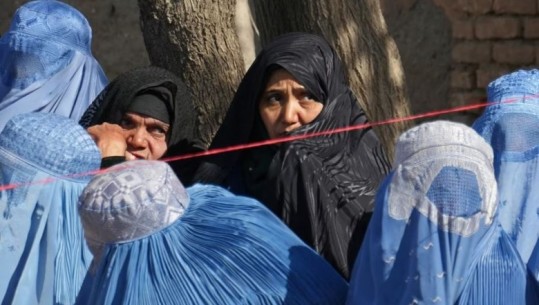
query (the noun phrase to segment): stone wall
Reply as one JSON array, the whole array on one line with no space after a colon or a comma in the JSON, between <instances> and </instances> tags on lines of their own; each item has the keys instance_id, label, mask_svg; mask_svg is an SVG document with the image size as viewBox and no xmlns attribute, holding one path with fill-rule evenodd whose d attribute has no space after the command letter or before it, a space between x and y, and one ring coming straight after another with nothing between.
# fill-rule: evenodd
<instances>
[{"instance_id":1,"label":"stone wall","mask_svg":"<svg viewBox=\"0 0 539 305\"><path fill-rule=\"evenodd\" d=\"M405 75L412 113L422 113L447 107L450 90L450 85L448 77L452 66L451 51L452 39L450 22L443 10L430 0L384 0L382 7L388 28L398 47Z\"/></svg>"},{"instance_id":2,"label":"stone wall","mask_svg":"<svg viewBox=\"0 0 539 305\"><path fill-rule=\"evenodd\" d=\"M413 44L398 39L400 30L394 26L395 20L392 16L390 7L401 8L401 19L414 20L414 11L422 7L426 1L436 6L442 11L444 16L429 16L430 20L423 24L423 29L428 32L431 27L438 27L448 21L450 26L450 69L443 79L439 78L435 88L439 87L441 83L446 83L448 88L447 102L438 103L445 98L441 96L436 102L439 106L452 107L474 103L485 99L485 89L489 82L503 74L521 68L533 67L539 65L539 27L538 0L385 0L386 20L391 31L396 38L402 56L414 109L428 109L423 101L416 98L420 96L428 96L431 89L421 93L413 91L419 88L417 83L422 81L409 74L412 68L406 51L416 48ZM456 119L471 122L482 110L474 110L467 113L461 113ZM441 35L426 44L432 47L448 40L447 35ZM421 69L429 74L443 67L422 65ZM402 35L416 37L423 34L408 31Z\"/></svg>"}]
</instances>

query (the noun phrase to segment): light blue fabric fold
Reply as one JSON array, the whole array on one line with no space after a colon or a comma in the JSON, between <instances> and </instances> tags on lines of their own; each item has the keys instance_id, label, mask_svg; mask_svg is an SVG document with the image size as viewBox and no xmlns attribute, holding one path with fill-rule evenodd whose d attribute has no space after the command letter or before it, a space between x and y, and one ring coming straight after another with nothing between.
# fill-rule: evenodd
<instances>
[{"instance_id":1,"label":"light blue fabric fold","mask_svg":"<svg viewBox=\"0 0 539 305\"><path fill-rule=\"evenodd\" d=\"M489 102L497 103L488 107L480 118L474 123L473 128L491 144L494 152L494 166L500 199L500 221L504 229L515 243L523 261L527 263L539 238L539 107L539 69L517 71L503 76L490 83L487 90Z\"/></svg>"},{"instance_id":2,"label":"light blue fabric fold","mask_svg":"<svg viewBox=\"0 0 539 305\"><path fill-rule=\"evenodd\" d=\"M17 114L31 112L51 112L78 120L93 100L105 86L108 81L101 67L91 53L91 29L85 17L74 8L62 2L50 0L40 0L29 2L20 7L13 17L9 30L0 37L0 130L2 130L7 121Z\"/></svg>"},{"instance_id":3,"label":"light blue fabric fold","mask_svg":"<svg viewBox=\"0 0 539 305\"><path fill-rule=\"evenodd\" d=\"M180 196L182 203L162 193L162 189L172 189L172 193L181 192L181 183L174 179L172 171L166 163L155 161L134 161L117 172L118 166L110 168L111 172L94 178L81 197L79 211L87 235L93 236L93 243L105 242L96 275L89 275L94 284L84 288L85 297L78 304L220 304L321 304L334 305L343 304L346 296L347 284L329 264L306 245L263 205L252 199L237 196L217 186L197 185L187 188L189 201L186 205L185 196ZM147 182L155 179L156 173L167 182L158 192L157 198L168 198L169 205L186 207L184 211L175 221L165 221L152 210L163 205L155 203L151 185L146 189ZM135 192L149 200L135 202L130 199ZM140 220L128 222L123 215L127 215ZM122 241L114 236L115 231L120 236L129 239Z\"/></svg>"},{"instance_id":4,"label":"light blue fabric fold","mask_svg":"<svg viewBox=\"0 0 539 305\"><path fill-rule=\"evenodd\" d=\"M49 305L54 304L74 304L76 297L92 258L91 254L85 242L76 206L79 197L90 178L86 176L73 175L98 169L100 164L100 153L93 141L83 128L74 121L58 115L47 113L28 113L17 115L12 118L0 134L0 185L17 185L0 193L0 304L26 305L31 304Z\"/></svg>"},{"instance_id":5,"label":"light blue fabric fold","mask_svg":"<svg viewBox=\"0 0 539 305\"><path fill-rule=\"evenodd\" d=\"M423 124L402 134L397 143L395 166L378 191L375 210L354 268L346 304L383 304L387 305L434 304L526 304L527 271L515 247L498 222L496 213L497 203L496 183L492 167L492 150L484 140L470 128L461 124L441 121Z\"/></svg>"}]
</instances>

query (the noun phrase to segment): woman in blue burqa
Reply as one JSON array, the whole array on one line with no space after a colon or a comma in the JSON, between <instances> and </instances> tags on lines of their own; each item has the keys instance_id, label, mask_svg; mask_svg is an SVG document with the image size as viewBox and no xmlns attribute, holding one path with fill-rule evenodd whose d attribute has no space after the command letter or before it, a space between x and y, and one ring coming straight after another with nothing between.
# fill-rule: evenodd
<instances>
[{"instance_id":1,"label":"woman in blue burqa","mask_svg":"<svg viewBox=\"0 0 539 305\"><path fill-rule=\"evenodd\" d=\"M474 123L473 128L477 130L493 148L494 154L494 166L500 198L500 221L504 229L515 243L522 259L537 280L539 280L539 191L538 187L539 177L539 69L517 71L503 76L490 83L487 89L488 101L494 104L488 106L482 116Z\"/></svg>"},{"instance_id":2,"label":"woman in blue burqa","mask_svg":"<svg viewBox=\"0 0 539 305\"><path fill-rule=\"evenodd\" d=\"M0 135L0 185L13 187L0 191L0 304L26 305L31 304L51 305L56 304L74 304L77 295L93 256L86 245L77 210L77 200L90 179L86 174L99 168L100 158L99 150L85 130L74 121L59 115L48 113L27 113L14 116L6 125Z\"/></svg>"},{"instance_id":3,"label":"woman in blue burqa","mask_svg":"<svg viewBox=\"0 0 539 305\"><path fill-rule=\"evenodd\" d=\"M78 11L64 2L52 1L33 1L26 3L15 12L9 30L0 37L0 131L7 121L16 114L30 112L51 112L78 120L90 104L109 81L91 52L92 31L86 18Z\"/></svg>"},{"instance_id":4,"label":"woman in blue burqa","mask_svg":"<svg viewBox=\"0 0 539 305\"><path fill-rule=\"evenodd\" d=\"M389 305L430 304L538 304L537 294L527 290L529 275L513 242L500 225L496 182L492 165L493 157L492 148L471 128L462 124L445 121L438 121L421 125L411 129L400 136L396 146L396 155L393 169L384 182L377 193L375 210L352 274L347 304L385 304Z\"/></svg>"},{"instance_id":5,"label":"woman in blue burqa","mask_svg":"<svg viewBox=\"0 0 539 305\"><path fill-rule=\"evenodd\" d=\"M494 153L494 167L500 195L500 220L505 230L514 240L525 263L529 260L531 254L539 238L539 191L537 187L539 182L539 70L521 70L503 76L490 83L487 89L488 101L494 103L487 107L482 116L472 125L492 146Z\"/></svg>"},{"instance_id":6,"label":"woman in blue burqa","mask_svg":"<svg viewBox=\"0 0 539 305\"><path fill-rule=\"evenodd\" d=\"M229 153L206 159L198 170L194 180L223 185L236 193L251 196L261 201L275 213L301 238L331 263L343 276L348 277L372 211L375 191L388 170L389 164L378 139L371 128L348 132L316 137L244 151ZM348 86L341 62L332 47L320 36L304 33L289 33L277 38L262 50L242 80L223 123L212 142L210 149L264 140L331 130L342 127L367 123L367 117Z\"/></svg>"},{"instance_id":7,"label":"woman in blue burqa","mask_svg":"<svg viewBox=\"0 0 539 305\"><path fill-rule=\"evenodd\" d=\"M344 303L348 284L327 262L305 244L270 211L256 200L234 195L221 187L199 184L185 189L166 162L139 160L112 166L105 174L95 176L80 197L79 210L88 244L94 255L94 262L78 303L95 305L142 304L179 305L198 304L215 305L258 304L262 305L295 304L339 305Z\"/></svg>"}]
</instances>

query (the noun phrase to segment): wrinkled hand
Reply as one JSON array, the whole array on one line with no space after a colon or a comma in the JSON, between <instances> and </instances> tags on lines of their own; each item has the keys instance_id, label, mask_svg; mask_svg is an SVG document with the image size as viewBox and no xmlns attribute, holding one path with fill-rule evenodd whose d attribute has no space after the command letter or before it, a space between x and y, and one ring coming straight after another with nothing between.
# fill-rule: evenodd
<instances>
[{"instance_id":1,"label":"wrinkled hand","mask_svg":"<svg viewBox=\"0 0 539 305\"><path fill-rule=\"evenodd\" d=\"M95 125L88 128L87 131L96 143L98 147L101 152L102 158L114 156L125 156L126 151L127 147L126 140L126 131L117 124L104 123L99 125Z\"/></svg>"}]
</instances>

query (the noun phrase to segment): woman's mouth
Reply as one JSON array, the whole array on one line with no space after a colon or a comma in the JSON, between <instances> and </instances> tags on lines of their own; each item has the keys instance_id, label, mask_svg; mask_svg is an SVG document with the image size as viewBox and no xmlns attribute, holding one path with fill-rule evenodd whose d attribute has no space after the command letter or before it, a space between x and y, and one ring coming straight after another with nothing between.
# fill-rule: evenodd
<instances>
[{"instance_id":1,"label":"woman's mouth","mask_svg":"<svg viewBox=\"0 0 539 305\"><path fill-rule=\"evenodd\" d=\"M130 161L133 160L144 160L147 159L138 154L127 151L126 152L126 160Z\"/></svg>"}]
</instances>

